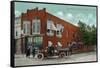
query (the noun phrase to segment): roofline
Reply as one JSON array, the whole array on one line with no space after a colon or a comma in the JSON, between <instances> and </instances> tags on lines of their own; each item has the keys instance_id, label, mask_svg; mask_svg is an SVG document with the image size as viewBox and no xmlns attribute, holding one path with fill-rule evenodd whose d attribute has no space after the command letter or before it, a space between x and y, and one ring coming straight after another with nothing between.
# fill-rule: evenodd
<instances>
[{"instance_id":1,"label":"roofline","mask_svg":"<svg viewBox=\"0 0 100 68\"><path fill-rule=\"evenodd\" d=\"M38 10L38 7L35 8L28 11L30 11L36 9L39 11L43 10L43 11L47 12L45 13L53 16L56 17L56 18L61 20L64 21L64 22L69 24L77 28L79 27L71 23L60 18L46 11L46 8L45 8ZM22 17L20 16L18 17L14 18L17 19L18 19ZM28 12L24 13L27 14L27 13Z\"/></svg>"},{"instance_id":2,"label":"roofline","mask_svg":"<svg viewBox=\"0 0 100 68\"><path fill-rule=\"evenodd\" d=\"M65 22L63 23L67 23L76 27L79 28L79 27L71 23L60 18L50 13L46 12L46 13L55 17L63 21Z\"/></svg>"}]
</instances>

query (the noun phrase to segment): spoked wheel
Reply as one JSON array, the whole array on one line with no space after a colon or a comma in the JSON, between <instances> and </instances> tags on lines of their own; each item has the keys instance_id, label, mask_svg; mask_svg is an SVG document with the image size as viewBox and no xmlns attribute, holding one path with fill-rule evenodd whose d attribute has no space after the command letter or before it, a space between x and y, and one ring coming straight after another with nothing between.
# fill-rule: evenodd
<instances>
[{"instance_id":1,"label":"spoked wheel","mask_svg":"<svg viewBox=\"0 0 100 68\"><path fill-rule=\"evenodd\" d=\"M44 58L44 57L43 53L39 53L38 55L37 53L37 57L39 60L43 60Z\"/></svg>"},{"instance_id":2,"label":"spoked wheel","mask_svg":"<svg viewBox=\"0 0 100 68\"><path fill-rule=\"evenodd\" d=\"M65 52L61 52L59 55L59 58L62 58L66 56Z\"/></svg>"}]
</instances>

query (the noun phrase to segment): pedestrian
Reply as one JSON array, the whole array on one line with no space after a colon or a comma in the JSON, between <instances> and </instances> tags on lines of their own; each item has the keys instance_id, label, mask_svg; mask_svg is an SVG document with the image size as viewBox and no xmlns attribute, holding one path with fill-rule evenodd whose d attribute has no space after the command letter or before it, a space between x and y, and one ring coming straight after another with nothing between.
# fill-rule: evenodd
<instances>
[{"instance_id":1,"label":"pedestrian","mask_svg":"<svg viewBox=\"0 0 100 68\"><path fill-rule=\"evenodd\" d=\"M29 57L30 55L30 46L27 46L26 55L26 57Z\"/></svg>"},{"instance_id":2,"label":"pedestrian","mask_svg":"<svg viewBox=\"0 0 100 68\"><path fill-rule=\"evenodd\" d=\"M70 41L68 44L69 51L68 55L71 55L72 53L72 45Z\"/></svg>"},{"instance_id":3,"label":"pedestrian","mask_svg":"<svg viewBox=\"0 0 100 68\"><path fill-rule=\"evenodd\" d=\"M51 49L51 55L54 55L54 46L52 44Z\"/></svg>"},{"instance_id":4,"label":"pedestrian","mask_svg":"<svg viewBox=\"0 0 100 68\"><path fill-rule=\"evenodd\" d=\"M48 46L47 51L49 56L50 54L51 56L51 46Z\"/></svg>"},{"instance_id":5,"label":"pedestrian","mask_svg":"<svg viewBox=\"0 0 100 68\"><path fill-rule=\"evenodd\" d=\"M34 46L32 47L32 51L33 59L35 57L35 53L36 51Z\"/></svg>"},{"instance_id":6,"label":"pedestrian","mask_svg":"<svg viewBox=\"0 0 100 68\"><path fill-rule=\"evenodd\" d=\"M31 52L31 45L32 44L28 43L26 53L26 57L29 57Z\"/></svg>"}]
</instances>

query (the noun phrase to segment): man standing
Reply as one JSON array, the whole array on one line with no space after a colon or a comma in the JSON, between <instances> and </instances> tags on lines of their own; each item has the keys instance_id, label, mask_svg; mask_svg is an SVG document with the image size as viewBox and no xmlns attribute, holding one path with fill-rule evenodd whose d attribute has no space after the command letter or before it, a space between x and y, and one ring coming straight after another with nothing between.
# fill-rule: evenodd
<instances>
[{"instance_id":1,"label":"man standing","mask_svg":"<svg viewBox=\"0 0 100 68\"><path fill-rule=\"evenodd\" d=\"M26 57L29 57L31 52L31 48L32 48L30 43L28 43L26 53Z\"/></svg>"},{"instance_id":2,"label":"man standing","mask_svg":"<svg viewBox=\"0 0 100 68\"><path fill-rule=\"evenodd\" d=\"M72 53L72 45L70 41L68 44L69 52L68 56L69 55L73 54Z\"/></svg>"},{"instance_id":3,"label":"man standing","mask_svg":"<svg viewBox=\"0 0 100 68\"><path fill-rule=\"evenodd\" d=\"M35 51L36 51L34 46L32 47L32 51L33 59L35 56Z\"/></svg>"}]
</instances>

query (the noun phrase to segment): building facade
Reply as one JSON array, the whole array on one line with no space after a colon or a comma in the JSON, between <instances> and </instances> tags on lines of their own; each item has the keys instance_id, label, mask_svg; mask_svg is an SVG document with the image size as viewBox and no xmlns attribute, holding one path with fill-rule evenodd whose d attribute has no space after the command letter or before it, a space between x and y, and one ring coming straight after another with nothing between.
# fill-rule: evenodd
<instances>
[{"instance_id":1,"label":"building facade","mask_svg":"<svg viewBox=\"0 0 100 68\"><path fill-rule=\"evenodd\" d=\"M68 47L68 43L77 42L75 43L80 42L78 33L77 30L78 32L78 27L72 24L57 17L47 12L45 8L44 8L40 10L38 8L34 8L36 9L29 10L28 9L26 13L22 13L20 19L21 27L20 31L21 29L20 34L20 49L22 53L25 53L26 51L27 45L28 43L32 43L32 45L36 47L41 49L45 49L48 46L53 45L54 47L59 46L61 46L63 48Z\"/></svg>"},{"instance_id":2,"label":"building facade","mask_svg":"<svg viewBox=\"0 0 100 68\"><path fill-rule=\"evenodd\" d=\"M20 47L21 43L21 17L16 17L15 20L14 28L15 28L14 36L15 38L15 48L16 50L15 49L16 54L21 54L21 48L20 50L21 46Z\"/></svg>"}]
</instances>

